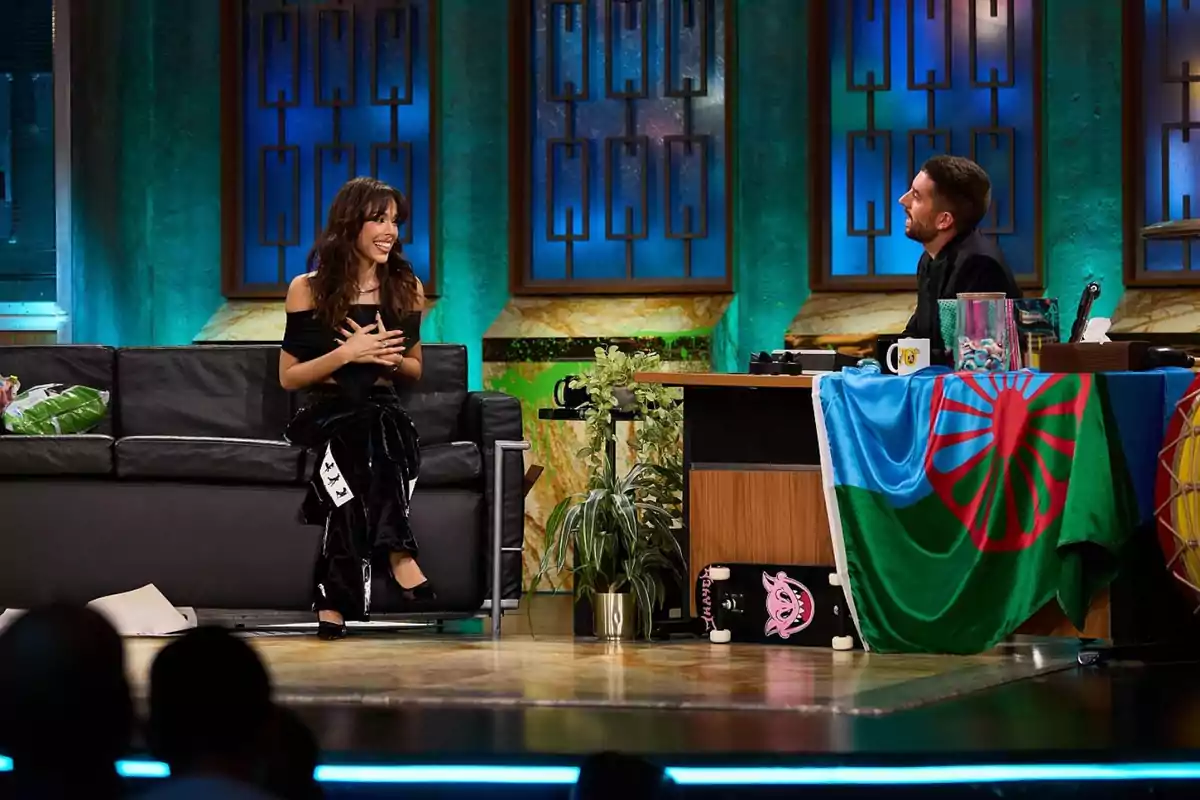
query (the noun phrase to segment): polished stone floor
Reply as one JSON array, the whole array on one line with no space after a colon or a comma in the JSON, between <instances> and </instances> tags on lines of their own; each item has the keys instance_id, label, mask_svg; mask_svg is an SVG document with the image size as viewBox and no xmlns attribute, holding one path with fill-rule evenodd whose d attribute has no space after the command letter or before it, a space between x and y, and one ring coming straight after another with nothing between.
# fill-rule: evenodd
<instances>
[{"instance_id":1,"label":"polished stone floor","mask_svg":"<svg viewBox=\"0 0 1200 800\"><path fill-rule=\"evenodd\" d=\"M574 763L583 754L616 748L680 764L995 763L1127 758L1191 759L1200 747L1200 687L1194 664L1075 666L1073 641L1024 641L978 657L884 656L787 647L727 646L692 640L613 647L569 637L571 604L541 595L520 613L506 617L503 640L413 632L360 635L330 644L309 635L250 635L273 675L278 698L292 705L318 735L328 761L408 763L424 761ZM135 687L143 696L150 661L166 640L128 640L129 664Z\"/></svg>"},{"instance_id":2,"label":"polished stone floor","mask_svg":"<svg viewBox=\"0 0 1200 800\"><path fill-rule=\"evenodd\" d=\"M356 637L340 643L322 643L309 636L257 636L250 638L272 671L279 698L292 705L312 727L329 759L392 763L423 759L570 759L603 749L619 749L684 764L833 763L1006 763L1012 760L1191 759L1200 747L1200 688L1194 664L1075 666L1064 651L1022 645L975 658L880 656L780 647L731 647L692 642L612 647L562 638L506 637L501 643L408 634ZM164 640L129 640L130 669L137 689L144 694L148 665Z\"/></svg>"},{"instance_id":3,"label":"polished stone floor","mask_svg":"<svg viewBox=\"0 0 1200 800\"><path fill-rule=\"evenodd\" d=\"M717 645L697 640L669 642L608 644L565 637L505 636L500 641L420 632L371 632L328 644L306 634L248 636L270 670L278 699L288 703L351 703L365 705L576 707L813 712L878 714L916 707L1070 666L1075 652L1059 643L1022 644L974 657L872 654L781 646ZM134 686L143 694L150 661L166 639L134 639L127 644Z\"/></svg>"}]
</instances>

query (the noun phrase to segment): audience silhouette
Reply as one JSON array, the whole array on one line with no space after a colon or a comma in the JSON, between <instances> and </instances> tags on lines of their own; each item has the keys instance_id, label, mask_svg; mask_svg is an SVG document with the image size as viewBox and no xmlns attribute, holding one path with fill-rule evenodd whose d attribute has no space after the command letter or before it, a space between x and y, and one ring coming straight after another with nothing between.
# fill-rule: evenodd
<instances>
[{"instance_id":1,"label":"audience silhouette","mask_svg":"<svg viewBox=\"0 0 1200 800\"><path fill-rule=\"evenodd\" d=\"M0 636L0 749L14 760L13 785L15 797L46 799L83 797L101 800L120 797L123 788L114 764L129 748L133 722L133 711L126 677L122 640L108 621L98 613L83 607L53 605L33 610L17 619Z\"/></svg>"},{"instance_id":2,"label":"audience silhouette","mask_svg":"<svg viewBox=\"0 0 1200 800\"><path fill-rule=\"evenodd\" d=\"M104 616L84 607L52 605L25 613L0 635L0 751L12 757L14 797L42 800L83 797L95 800L115 800L124 794L115 763L129 748L134 718L120 637ZM186 634L162 649L151 667L148 739L153 754L169 765L172 777L141 796L151 800L218 797L230 800L316 800L323 795L313 775L320 754L315 736L293 711L272 704L269 675L253 648L222 628L201 627ZM675 784L661 768L641 758L605 751L583 762L572 800L664 800L677 797Z\"/></svg>"},{"instance_id":3,"label":"audience silhouette","mask_svg":"<svg viewBox=\"0 0 1200 800\"><path fill-rule=\"evenodd\" d=\"M258 656L248 644L221 628L201 627L189 632L163 649L152 665L150 679L150 714L148 736L152 752L170 766L172 779L146 796L152 798L222 797L231 800L270 797L262 788L265 774L263 753L270 743L270 724L274 712L268 675Z\"/></svg>"},{"instance_id":4,"label":"audience silhouette","mask_svg":"<svg viewBox=\"0 0 1200 800\"><path fill-rule=\"evenodd\" d=\"M676 785L661 767L638 757L612 752L603 752L587 758L581 766L578 779L571 796L573 800L611 800L616 797L622 800L668 800L676 797Z\"/></svg>"},{"instance_id":5,"label":"audience silhouette","mask_svg":"<svg viewBox=\"0 0 1200 800\"><path fill-rule=\"evenodd\" d=\"M317 739L308 727L292 710L277 705L272 718L269 741L265 756L265 774L262 785L268 792L281 800L320 800L324 795L314 777L320 754Z\"/></svg>"}]
</instances>

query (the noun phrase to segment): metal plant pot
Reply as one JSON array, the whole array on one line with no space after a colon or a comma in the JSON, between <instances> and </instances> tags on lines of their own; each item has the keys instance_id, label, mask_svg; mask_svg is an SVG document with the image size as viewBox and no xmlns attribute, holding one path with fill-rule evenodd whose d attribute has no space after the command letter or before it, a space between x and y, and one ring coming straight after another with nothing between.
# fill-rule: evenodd
<instances>
[{"instance_id":1,"label":"metal plant pot","mask_svg":"<svg viewBox=\"0 0 1200 800\"><path fill-rule=\"evenodd\" d=\"M596 593L592 598L594 626L595 635L601 640L614 641L625 641L634 640L636 633L636 618L634 596L629 593Z\"/></svg>"}]
</instances>

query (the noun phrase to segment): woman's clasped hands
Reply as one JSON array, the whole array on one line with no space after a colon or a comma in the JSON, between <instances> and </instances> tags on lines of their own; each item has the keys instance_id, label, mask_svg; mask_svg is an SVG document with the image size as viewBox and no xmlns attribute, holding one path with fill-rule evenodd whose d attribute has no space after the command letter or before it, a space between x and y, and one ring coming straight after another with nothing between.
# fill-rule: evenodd
<instances>
[{"instance_id":1,"label":"woman's clasped hands","mask_svg":"<svg viewBox=\"0 0 1200 800\"><path fill-rule=\"evenodd\" d=\"M337 340L348 362L353 363L368 363L394 367L394 357L403 353L407 349L398 343L403 339L403 331L388 331L381 320L377 317L377 321L364 326L360 325L351 319L346 319L346 326L338 331L344 338Z\"/></svg>"}]
</instances>

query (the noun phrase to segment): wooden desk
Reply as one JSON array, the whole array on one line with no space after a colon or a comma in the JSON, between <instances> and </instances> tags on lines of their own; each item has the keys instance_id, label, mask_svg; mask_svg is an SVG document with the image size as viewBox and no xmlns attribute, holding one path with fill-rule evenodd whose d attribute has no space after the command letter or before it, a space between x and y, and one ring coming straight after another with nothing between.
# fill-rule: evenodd
<instances>
[{"instance_id":1,"label":"wooden desk","mask_svg":"<svg viewBox=\"0 0 1200 800\"><path fill-rule=\"evenodd\" d=\"M834 565L811 400L812 377L700 373L637 373L636 381L683 387L685 395L684 416L684 519L688 570L692 579L708 564L723 562ZM1016 632L1028 635L1109 638L1109 594L1106 590L1093 602L1084 631L1076 631L1053 600Z\"/></svg>"},{"instance_id":2,"label":"wooden desk","mask_svg":"<svg viewBox=\"0 0 1200 800\"><path fill-rule=\"evenodd\" d=\"M690 387L756 388L765 389L794 388L812 389L812 376L760 375L743 374L643 372L634 374L634 380L638 382L661 384L667 386Z\"/></svg>"},{"instance_id":3,"label":"wooden desk","mask_svg":"<svg viewBox=\"0 0 1200 800\"><path fill-rule=\"evenodd\" d=\"M635 381L684 387L684 521L689 575L693 580L703 567L720 562L833 565L834 560L824 499L809 376L782 376L700 373L638 373Z\"/></svg>"}]
</instances>

